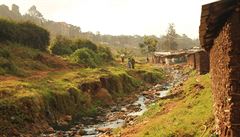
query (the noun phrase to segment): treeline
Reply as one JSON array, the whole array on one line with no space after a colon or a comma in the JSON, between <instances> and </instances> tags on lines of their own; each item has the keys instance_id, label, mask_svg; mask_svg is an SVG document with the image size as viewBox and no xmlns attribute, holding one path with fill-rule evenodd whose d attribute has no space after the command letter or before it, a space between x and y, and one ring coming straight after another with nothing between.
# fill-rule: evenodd
<instances>
[{"instance_id":1,"label":"treeline","mask_svg":"<svg viewBox=\"0 0 240 137\"><path fill-rule=\"evenodd\" d=\"M6 42L11 41L9 42L17 43L28 46L34 48L42 50L47 50L48 45L50 40L48 31L34 24L27 22L21 23L17 23L15 22L2 19L0 19L0 42Z\"/></svg>"},{"instance_id":2,"label":"treeline","mask_svg":"<svg viewBox=\"0 0 240 137\"><path fill-rule=\"evenodd\" d=\"M19 10L19 8L17 5L13 4L10 10L9 7L5 5L0 5L0 17L16 21L28 21L38 25L48 30L51 34L51 36L62 35L72 38L72 37L76 37L80 36L81 29L80 28L80 27L65 23L66 22L55 22L50 20L44 19L43 15L38 11L36 6L34 6L30 7L27 13L22 15Z\"/></svg>"},{"instance_id":3,"label":"treeline","mask_svg":"<svg viewBox=\"0 0 240 137\"><path fill-rule=\"evenodd\" d=\"M114 59L110 49L107 47L97 45L91 41L86 39L79 39L81 38L73 39L67 38L63 36L58 36L50 43L50 37L48 31L43 28L31 23L27 22L16 23L16 22L0 19L0 43L14 43L36 49L38 49L45 52L49 52L55 55L63 56L73 63L77 63L82 64L88 67L96 67L106 62L110 62ZM4 53L8 53L5 50ZM2 57L6 58L5 55ZM0 52L0 57L2 55Z\"/></svg>"},{"instance_id":4,"label":"treeline","mask_svg":"<svg viewBox=\"0 0 240 137\"><path fill-rule=\"evenodd\" d=\"M89 40L83 39L76 39L72 40L62 36L57 36L53 42L52 43L49 49L54 54L66 57L68 57L71 62L76 63L83 64L87 66L88 67L97 67L97 66L105 63L110 62L113 60L113 56L111 51L110 48L109 48L105 46L99 46Z\"/></svg>"},{"instance_id":5,"label":"treeline","mask_svg":"<svg viewBox=\"0 0 240 137\"><path fill-rule=\"evenodd\" d=\"M51 36L54 37L58 35L60 35L64 36L68 38L81 38L88 39L98 44L103 44L110 47L114 49L125 48L131 49L135 52L141 49L139 49L138 44L143 42L144 38L144 37L137 35L133 36L121 35L119 36L105 35L100 34L100 32L96 32L96 34L92 32L81 32L81 28L80 27L65 23L66 22L56 22L49 20L45 19L43 15L37 10L36 6L32 6L28 11L27 13L23 15L19 12L19 7L13 3L11 11L8 6L4 5L0 5L0 17L2 17L18 21L30 21L46 29L50 32ZM194 40L190 38L185 35L181 35L177 34L177 39L176 40L177 46L178 44L177 49L182 49L191 48L195 46L199 46L199 40L197 39ZM168 36L164 35L160 37L153 36L149 36L156 38L158 41L157 50L167 50L169 49L168 44L165 43L167 37Z\"/></svg>"}]
</instances>

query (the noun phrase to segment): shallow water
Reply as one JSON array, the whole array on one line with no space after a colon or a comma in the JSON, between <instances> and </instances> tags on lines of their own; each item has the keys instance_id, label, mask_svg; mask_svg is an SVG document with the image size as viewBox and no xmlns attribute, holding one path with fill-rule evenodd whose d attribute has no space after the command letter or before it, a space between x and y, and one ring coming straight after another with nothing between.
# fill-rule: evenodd
<instances>
[{"instance_id":1,"label":"shallow water","mask_svg":"<svg viewBox=\"0 0 240 137\"><path fill-rule=\"evenodd\" d=\"M126 124L128 117L137 117L142 115L147 111L147 107L146 102L148 100L147 95L140 95L138 98L138 100L134 102L135 103L129 105L121 106L122 109L117 110L113 112L110 112L106 114L105 122L96 122L95 124L91 125L84 125L82 131L83 129L84 135L81 136L83 137L96 137L102 134L99 129L112 129L122 127ZM153 103L159 98L161 98L166 96L169 94L170 90L173 86L177 84L183 80L183 76L177 71L173 70L172 72L173 76L173 80L169 83L161 86L163 87L161 91L157 91L156 95L155 93L154 96ZM138 106L140 110L136 111L127 110L127 106ZM126 115L124 119L118 118L118 115L115 115L119 112L121 112L124 111L123 113ZM110 121L107 116L110 115L116 116L116 120Z\"/></svg>"},{"instance_id":2,"label":"shallow water","mask_svg":"<svg viewBox=\"0 0 240 137\"><path fill-rule=\"evenodd\" d=\"M132 105L140 105L140 111L129 113L128 116L139 116L143 115L144 112L147 111L147 108L145 104L146 97L145 97L142 95L138 97L138 100Z\"/></svg>"}]
</instances>

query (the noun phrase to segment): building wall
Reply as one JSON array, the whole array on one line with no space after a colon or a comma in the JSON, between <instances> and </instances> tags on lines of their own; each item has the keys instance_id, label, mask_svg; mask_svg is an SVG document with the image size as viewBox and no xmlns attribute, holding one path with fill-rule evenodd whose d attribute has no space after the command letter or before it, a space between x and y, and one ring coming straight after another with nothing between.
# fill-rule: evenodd
<instances>
[{"instance_id":1,"label":"building wall","mask_svg":"<svg viewBox=\"0 0 240 137\"><path fill-rule=\"evenodd\" d=\"M209 72L209 55L208 53L204 51L200 51L200 52L195 53L196 70L200 73L198 74L205 74Z\"/></svg>"},{"instance_id":2,"label":"building wall","mask_svg":"<svg viewBox=\"0 0 240 137\"><path fill-rule=\"evenodd\" d=\"M192 54L188 55L187 59L187 63L192 69L196 69L195 56L195 54Z\"/></svg>"},{"instance_id":3,"label":"building wall","mask_svg":"<svg viewBox=\"0 0 240 137\"><path fill-rule=\"evenodd\" d=\"M214 105L216 122L217 126L217 130L221 137L240 137L240 46L240 34L239 30L240 26L240 13L234 13L232 17L225 24L215 40L214 39L214 44L210 51L210 63L212 83L212 89L215 101Z\"/></svg>"}]
</instances>

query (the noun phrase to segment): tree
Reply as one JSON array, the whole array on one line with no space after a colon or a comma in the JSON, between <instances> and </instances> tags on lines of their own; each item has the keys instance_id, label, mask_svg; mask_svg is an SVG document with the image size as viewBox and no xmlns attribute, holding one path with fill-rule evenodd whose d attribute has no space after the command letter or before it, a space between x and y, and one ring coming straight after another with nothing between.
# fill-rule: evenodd
<instances>
[{"instance_id":1,"label":"tree","mask_svg":"<svg viewBox=\"0 0 240 137\"><path fill-rule=\"evenodd\" d=\"M152 37L146 36L144 36L144 40L143 43L139 43L139 48L140 46L141 51L143 54L147 54L147 56L150 52L151 53L155 52L157 47L158 41L158 40Z\"/></svg>"},{"instance_id":2,"label":"tree","mask_svg":"<svg viewBox=\"0 0 240 137\"><path fill-rule=\"evenodd\" d=\"M35 5L33 5L28 11L28 13L29 15L34 17L43 18L43 16L37 9Z\"/></svg>"},{"instance_id":3,"label":"tree","mask_svg":"<svg viewBox=\"0 0 240 137\"><path fill-rule=\"evenodd\" d=\"M56 36L56 37L52 43L49 48L51 52L52 53L56 55L69 55L73 53L74 52L71 47L74 44L72 44L73 42L69 39L68 39L63 36L60 35Z\"/></svg>"},{"instance_id":4,"label":"tree","mask_svg":"<svg viewBox=\"0 0 240 137\"><path fill-rule=\"evenodd\" d=\"M178 43L177 45L176 38L177 36L174 23L170 23L168 28L166 36L166 40L165 40L164 44L167 48L167 50L177 50Z\"/></svg>"},{"instance_id":5,"label":"tree","mask_svg":"<svg viewBox=\"0 0 240 137\"><path fill-rule=\"evenodd\" d=\"M21 15L19 11L19 7L15 4L12 4L12 12L16 14L17 15Z\"/></svg>"},{"instance_id":6,"label":"tree","mask_svg":"<svg viewBox=\"0 0 240 137\"><path fill-rule=\"evenodd\" d=\"M128 58L129 56L131 58L133 55L133 51L127 48L121 48L121 49L117 51L118 55L119 56L123 55Z\"/></svg>"}]
</instances>

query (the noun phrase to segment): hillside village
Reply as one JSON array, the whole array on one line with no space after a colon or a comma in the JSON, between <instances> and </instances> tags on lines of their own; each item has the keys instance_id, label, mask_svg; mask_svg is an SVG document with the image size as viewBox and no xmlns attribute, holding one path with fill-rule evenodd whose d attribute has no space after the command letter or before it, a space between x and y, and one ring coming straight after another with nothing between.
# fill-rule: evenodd
<instances>
[{"instance_id":1,"label":"hillside village","mask_svg":"<svg viewBox=\"0 0 240 137\"><path fill-rule=\"evenodd\" d=\"M173 24L169 24L168 31L164 37L150 36L130 36L126 35L118 36L95 34L91 32L81 32L80 27L62 22L56 22L45 19L36 6L32 6L26 14L22 15L17 5L13 4L11 10L5 5L0 5L0 110L0 136L7 137L115 137L240 137L239 82L240 77L239 70L240 52L238 46L240 42L240 0L229 0L227 1L217 1L202 6L199 30L199 40L193 40L184 35L177 34Z\"/></svg>"}]
</instances>

